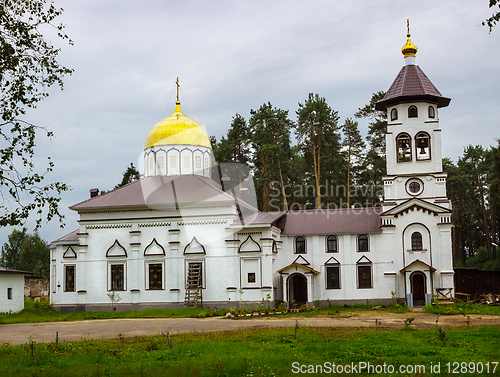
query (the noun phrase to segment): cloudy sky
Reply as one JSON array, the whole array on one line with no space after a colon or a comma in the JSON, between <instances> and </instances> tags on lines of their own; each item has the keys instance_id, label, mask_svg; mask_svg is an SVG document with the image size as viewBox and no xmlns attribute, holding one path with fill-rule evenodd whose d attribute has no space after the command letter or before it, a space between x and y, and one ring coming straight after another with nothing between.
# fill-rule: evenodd
<instances>
[{"instance_id":1,"label":"cloudy sky","mask_svg":"<svg viewBox=\"0 0 500 377\"><path fill-rule=\"evenodd\" d=\"M370 100L372 92L387 90L404 63L400 48L406 43L406 19L410 18L412 41L418 48L417 62L443 95L452 98L450 106L439 113L443 144L443 155L456 160L467 144L493 145L500 134L498 116L500 79L498 68L500 57L500 26L490 34L480 22L491 14L487 1L452 0L412 1L360 0L356 1L234 0L133 1L129 0L56 0L55 5L65 9L60 19L75 45L70 46L54 38L53 43L62 48L60 62L76 71L67 78L64 91L51 88L49 97L27 116L29 120L54 132L53 140L38 140L37 161L41 167L48 155L55 162L55 170L47 179L63 181L73 188L62 196L62 211L66 217L66 228L61 230L56 222L43 225L39 235L49 242L77 228L77 214L66 207L88 198L90 188L109 190L121 181L122 173L132 161L136 166L148 132L157 122L172 113L175 103L175 78L180 77L182 108L186 114L205 126L209 134L219 137L226 133L234 114L238 113L248 119L250 111L269 101L275 106L289 111L290 118L294 120L298 102L303 102L309 93L319 93L338 112L342 122ZM0 243L4 243L11 229L2 229L0 233ZM367 124L362 119L360 129L366 136Z\"/></svg>"}]
</instances>

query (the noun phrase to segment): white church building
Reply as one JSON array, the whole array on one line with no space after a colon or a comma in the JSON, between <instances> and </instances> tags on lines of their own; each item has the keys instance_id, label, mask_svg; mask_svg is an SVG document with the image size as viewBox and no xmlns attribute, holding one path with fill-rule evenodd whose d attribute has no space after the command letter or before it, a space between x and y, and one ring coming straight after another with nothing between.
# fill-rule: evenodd
<instances>
[{"instance_id":1,"label":"white church building","mask_svg":"<svg viewBox=\"0 0 500 377\"><path fill-rule=\"evenodd\" d=\"M186 305L223 306L229 307L266 301L275 305L283 301L288 304L319 303L383 303L393 299L428 302L439 288L453 288L451 204L446 195L446 175L443 171L438 109L448 106L450 99L443 96L415 63L416 47L410 42L410 34L402 50L405 64L376 109L388 111L388 126L386 140L387 174L384 178L384 199L381 207L277 212L259 212L248 196L234 194L245 192L247 186L232 190L223 189L224 180L216 177L210 141L206 129L182 113L178 98L174 113L150 129L144 148L144 177L139 180L105 194L92 193L91 198L69 208L79 213L79 229L51 243L51 304L59 310L99 310L109 308L113 293L117 310L129 310L147 307L181 307Z\"/></svg>"}]
</instances>

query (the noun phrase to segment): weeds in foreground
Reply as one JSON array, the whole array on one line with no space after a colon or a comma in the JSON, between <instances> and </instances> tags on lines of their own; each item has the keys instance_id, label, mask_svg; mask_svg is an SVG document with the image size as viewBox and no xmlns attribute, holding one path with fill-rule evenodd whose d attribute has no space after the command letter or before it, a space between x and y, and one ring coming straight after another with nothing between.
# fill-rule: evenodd
<instances>
[{"instance_id":1,"label":"weeds in foreground","mask_svg":"<svg viewBox=\"0 0 500 377\"><path fill-rule=\"evenodd\" d=\"M378 329L377 337L374 329L361 329L309 328L296 334L299 328L293 326L289 328L257 329L201 333L186 333L103 340L88 339L76 342L62 342L56 347L55 343L39 343L31 342L20 346L0 345L0 369L4 375L71 376L162 376L167 375L188 376L288 376L292 374L292 363L307 360L307 364L323 364L326 360L345 365L363 362L376 365L381 362L394 365L408 365L417 363L428 367L432 364L454 362L458 360L476 363L484 363L500 359L500 352L497 346L500 330L497 326L472 328L430 329L416 329L409 331L402 329Z\"/></svg>"}]
</instances>

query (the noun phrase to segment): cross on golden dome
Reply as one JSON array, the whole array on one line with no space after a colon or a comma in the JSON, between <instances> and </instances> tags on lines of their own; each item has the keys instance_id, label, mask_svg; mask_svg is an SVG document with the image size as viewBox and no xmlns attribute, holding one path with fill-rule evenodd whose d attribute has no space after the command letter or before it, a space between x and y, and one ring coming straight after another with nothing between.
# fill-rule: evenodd
<instances>
[{"instance_id":1,"label":"cross on golden dome","mask_svg":"<svg viewBox=\"0 0 500 377\"><path fill-rule=\"evenodd\" d=\"M405 58L408 57L415 57L415 55L417 51L417 46L413 45L410 39L409 19L407 19L407 41L405 45L401 50Z\"/></svg>"}]
</instances>

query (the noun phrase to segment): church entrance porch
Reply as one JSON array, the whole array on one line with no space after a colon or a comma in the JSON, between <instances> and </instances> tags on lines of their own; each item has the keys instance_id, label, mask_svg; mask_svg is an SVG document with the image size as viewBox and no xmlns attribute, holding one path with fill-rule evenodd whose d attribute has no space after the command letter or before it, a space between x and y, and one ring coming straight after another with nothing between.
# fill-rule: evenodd
<instances>
[{"instance_id":1,"label":"church entrance porch","mask_svg":"<svg viewBox=\"0 0 500 377\"><path fill-rule=\"evenodd\" d=\"M305 276L299 273L291 275L288 279L288 308L298 308L308 302L307 285L307 280Z\"/></svg>"},{"instance_id":2,"label":"church entrance porch","mask_svg":"<svg viewBox=\"0 0 500 377\"><path fill-rule=\"evenodd\" d=\"M425 305L426 283L426 278L423 272L417 271L411 274L410 278L411 292L413 296L413 302L414 306L421 306Z\"/></svg>"},{"instance_id":3,"label":"church entrance porch","mask_svg":"<svg viewBox=\"0 0 500 377\"><path fill-rule=\"evenodd\" d=\"M287 305L288 308L298 308L302 305L311 303L314 300L312 288L312 279L321 273L306 265L295 262L277 271L281 276L280 290L281 290L279 299L284 301Z\"/></svg>"}]
</instances>

